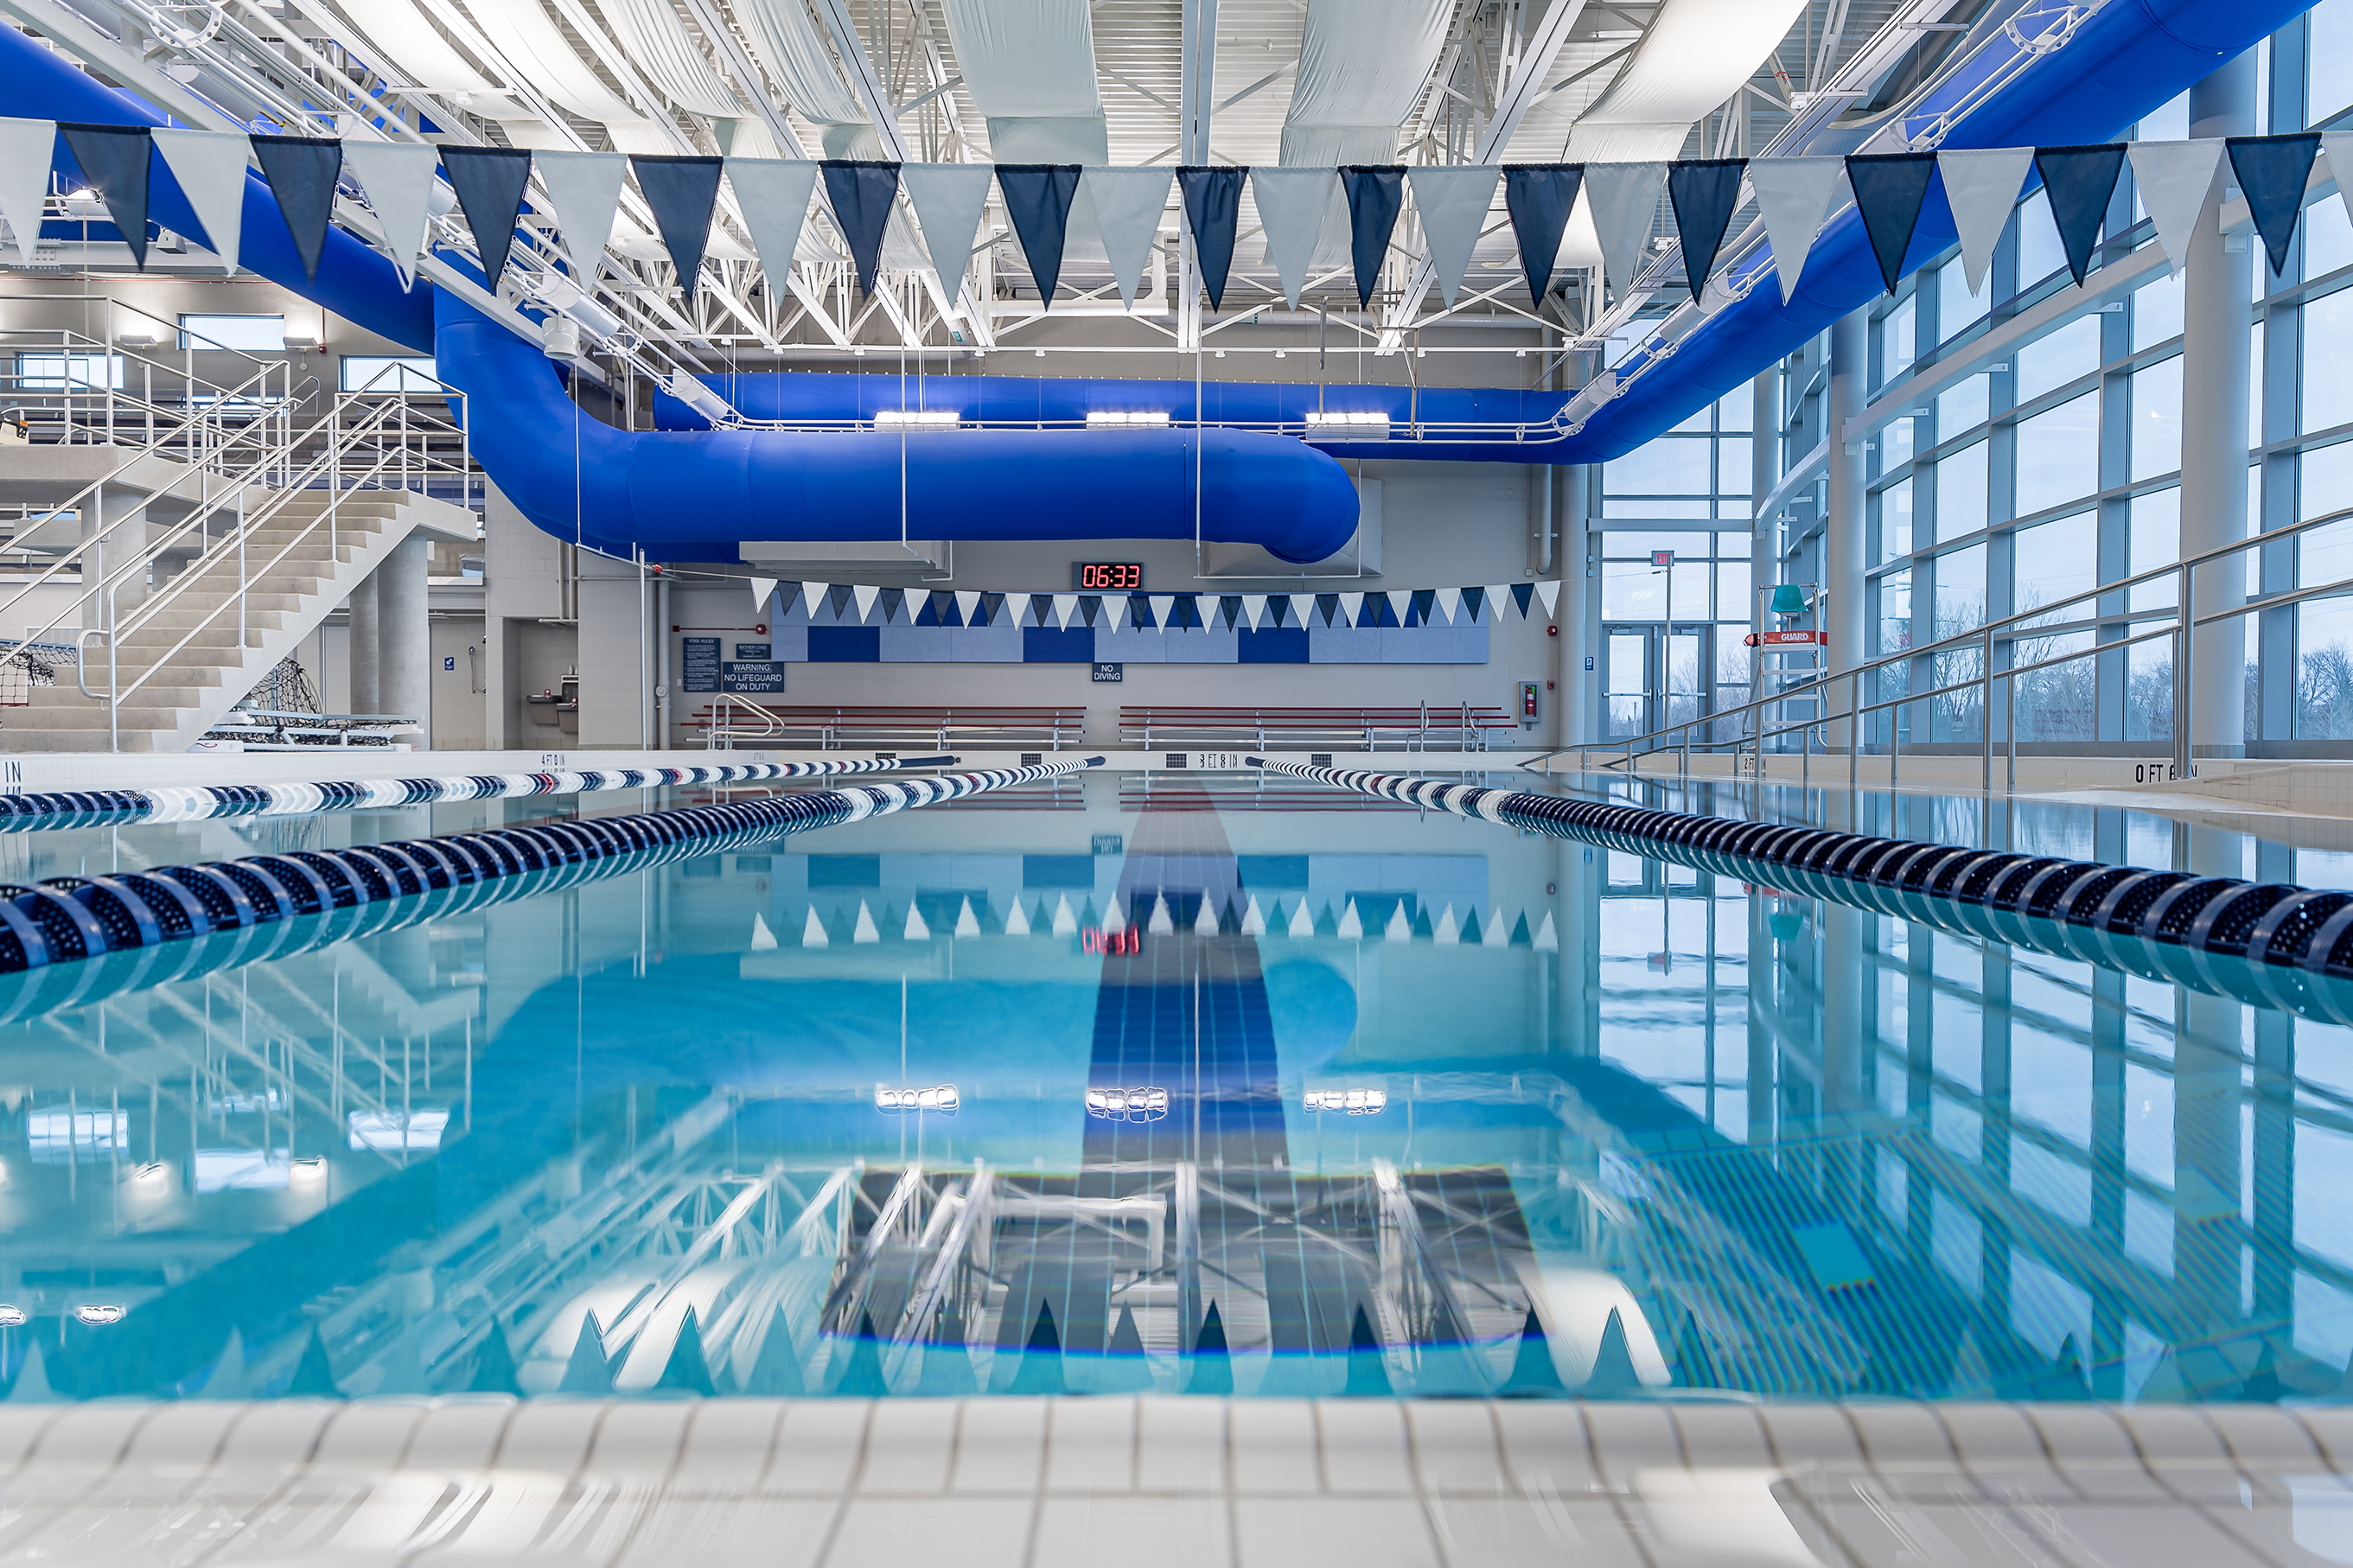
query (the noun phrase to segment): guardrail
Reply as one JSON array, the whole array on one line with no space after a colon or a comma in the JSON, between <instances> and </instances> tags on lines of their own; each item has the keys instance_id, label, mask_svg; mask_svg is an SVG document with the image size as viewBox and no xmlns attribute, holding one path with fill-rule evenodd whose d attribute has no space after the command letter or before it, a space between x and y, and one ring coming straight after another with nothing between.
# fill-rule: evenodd
<instances>
[{"instance_id":1,"label":"guardrail","mask_svg":"<svg viewBox=\"0 0 2353 1568\"><path fill-rule=\"evenodd\" d=\"M1451 737L1458 751L1487 751L1493 733L1514 731L1518 723L1501 709L1477 707L1467 702L1434 710L1426 702L1417 707L1248 708L1124 706L1119 716L1123 741L1139 741L1147 750L1168 742L1252 745L1261 749L1278 744L1312 748L1356 747L1370 752L1388 743L1409 751L1428 751L1432 741Z\"/></svg>"},{"instance_id":2,"label":"guardrail","mask_svg":"<svg viewBox=\"0 0 2353 1568\"><path fill-rule=\"evenodd\" d=\"M1679 777L1689 778L1691 754L1732 751L1736 777L1743 752L1752 754L1755 776L1763 777L1767 742L1796 736L1801 782L1810 787L1811 757L1841 750L1831 731L1843 728L1849 789L1859 788L1866 728L1879 712L1898 712L1886 731L1890 789L1900 782L1901 709L1968 690L1978 692L1982 750L1981 794L1992 792L1995 752L1995 692L2002 682L2008 790L2016 787L2018 678L2156 642L2168 643L2171 657L2172 776L2186 780L2193 775L2190 670L2199 628L2317 599L2353 595L2353 577L2256 597L2200 615L2194 608L2199 571L2353 517L2350 507L2250 536L2160 567L2118 578L1936 640L1887 654L1743 703L1619 740L1561 748L1525 765L1548 770L1557 757L1620 750L1623 755L1600 765L1633 777L1643 759L1666 752L1677 753ZM2176 587L2173 605L2100 610L2070 621L2053 619L2056 610L2120 595L2127 605L2131 589L2170 579ZM1916 691L1908 689L1909 666L1963 652L1979 656L1978 674ZM2013 656L2021 641L2114 632L2124 634L2021 665L1997 668L1997 652ZM1864 702L1865 679L1903 666L1908 688L1898 695ZM1810 700L1817 712L1794 723L1767 724L1765 709ZM1742 731L1727 741L1693 732L1736 719ZM1829 705L1843 685L1844 705L1833 711Z\"/></svg>"}]
</instances>

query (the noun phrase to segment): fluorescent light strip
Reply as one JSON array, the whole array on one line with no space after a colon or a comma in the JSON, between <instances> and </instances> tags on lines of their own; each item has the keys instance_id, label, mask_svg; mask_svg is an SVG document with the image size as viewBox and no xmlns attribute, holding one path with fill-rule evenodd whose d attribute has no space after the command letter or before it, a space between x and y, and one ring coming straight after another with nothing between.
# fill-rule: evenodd
<instances>
[{"instance_id":1,"label":"fluorescent light strip","mask_svg":"<svg viewBox=\"0 0 2353 1568\"><path fill-rule=\"evenodd\" d=\"M1167 411L1090 411L1085 417L1089 427L1167 426L1172 420Z\"/></svg>"},{"instance_id":2,"label":"fluorescent light strip","mask_svg":"<svg viewBox=\"0 0 2353 1568\"><path fill-rule=\"evenodd\" d=\"M941 427L955 426L961 422L960 411L942 410L882 410L876 413L873 422L877 427Z\"/></svg>"},{"instance_id":3,"label":"fluorescent light strip","mask_svg":"<svg viewBox=\"0 0 2353 1568\"><path fill-rule=\"evenodd\" d=\"M1377 411L1310 411L1304 418L1309 427L1386 427L1391 422L1387 413Z\"/></svg>"}]
</instances>

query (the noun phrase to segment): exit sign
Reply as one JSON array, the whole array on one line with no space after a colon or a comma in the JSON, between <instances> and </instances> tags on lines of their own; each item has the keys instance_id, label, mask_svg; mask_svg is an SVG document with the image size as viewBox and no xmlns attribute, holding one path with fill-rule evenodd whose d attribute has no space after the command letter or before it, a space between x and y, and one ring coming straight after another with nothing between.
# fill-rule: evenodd
<instances>
[{"instance_id":1,"label":"exit sign","mask_svg":"<svg viewBox=\"0 0 2353 1568\"><path fill-rule=\"evenodd\" d=\"M1671 550L1655 550L1651 552L1651 563L1654 568L1672 568L1674 559L1674 552Z\"/></svg>"}]
</instances>

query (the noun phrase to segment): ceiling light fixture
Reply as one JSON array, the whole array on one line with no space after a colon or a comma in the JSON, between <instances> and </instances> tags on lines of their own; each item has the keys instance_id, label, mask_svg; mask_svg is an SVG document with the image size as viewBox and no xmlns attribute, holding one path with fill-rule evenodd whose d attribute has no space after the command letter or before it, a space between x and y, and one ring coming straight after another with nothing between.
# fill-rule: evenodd
<instances>
[{"instance_id":1,"label":"ceiling light fixture","mask_svg":"<svg viewBox=\"0 0 2353 1568\"><path fill-rule=\"evenodd\" d=\"M960 1108L960 1094L955 1085L946 1084L918 1089L876 1085L874 1101L877 1110L898 1115L914 1110L953 1114Z\"/></svg>"},{"instance_id":2,"label":"ceiling light fixture","mask_svg":"<svg viewBox=\"0 0 2353 1568\"><path fill-rule=\"evenodd\" d=\"M873 423L879 428L902 427L944 427L959 425L961 418L960 411L945 410L881 410L875 414Z\"/></svg>"},{"instance_id":3,"label":"ceiling light fixture","mask_svg":"<svg viewBox=\"0 0 2353 1568\"><path fill-rule=\"evenodd\" d=\"M1353 428L1387 427L1390 421L1388 413L1377 411L1333 410L1307 412L1305 423L1312 428Z\"/></svg>"},{"instance_id":4,"label":"ceiling light fixture","mask_svg":"<svg viewBox=\"0 0 2353 1568\"><path fill-rule=\"evenodd\" d=\"M1145 1087L1133 1089L1089 1089L1084 1095L1087 1115L1096 1119L1142 1123L1162 1121L1168 1115L1170 1098L1167 1089L1157 1087Z\"/></svg>"},{"instance_id":5,"label":"ceiling light fixture","mask_svg":"<svg viewBox=\"0 0 2353 1568\"><path fill-rule=\"evenodd\" d=\"M1085 417L1089 427L1166 426L1170 424L1170 415L1166 411L1090 411Z\"/></svg>"},{"instance_id":6,"label":"ceiling light fixture","mask_svg":"<svg viewBox=\"0 0 2353 1568\"><path fill-rule=\"evenodd\" d=\"M1383 1089L1350 1089L1306 1090L1304 1096L1304 1108L1310 1111L1330 1110L1352 1116L1359 1116L1380 1113L1386 1109L1388 1097Z\"/></svg>"}]
</instances>

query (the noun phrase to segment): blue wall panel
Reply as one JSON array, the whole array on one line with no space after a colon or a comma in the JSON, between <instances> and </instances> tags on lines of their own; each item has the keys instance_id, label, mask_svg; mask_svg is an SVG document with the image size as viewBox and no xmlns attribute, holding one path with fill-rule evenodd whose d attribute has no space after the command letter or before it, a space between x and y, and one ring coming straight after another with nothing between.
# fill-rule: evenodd
<instances>
[{"instance_id":1,"label":"blue wall panel","mask_svg":"<svg viewBox=\"0 0 2353 1568\"><path fill-rule=\"evenodd\" d=\"M1063 631L1050 626L1025 628L1022 633L1023 661L1029 663L1092 663L1094 657L1094 632L1079 625Z\"/></svg>"},{"instance_id":2,"label":"blue wall panel","mask_svg":"<svg viewBox=\"0 0 2353 1568\"><path fill-rule=\"evenodd\" d=\"M879 662L881 658L881 628L855 626L820 626L807 627L807 662Z\"/></svg>"}]
</instances>

